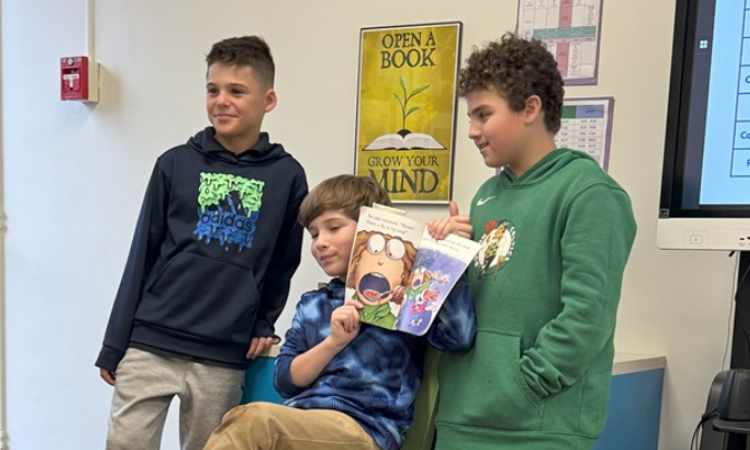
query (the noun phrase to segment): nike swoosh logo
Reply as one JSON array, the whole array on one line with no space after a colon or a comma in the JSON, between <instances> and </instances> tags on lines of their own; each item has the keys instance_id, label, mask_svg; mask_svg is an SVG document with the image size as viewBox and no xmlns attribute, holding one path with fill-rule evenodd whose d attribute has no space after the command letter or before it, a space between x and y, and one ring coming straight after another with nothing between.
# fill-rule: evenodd
<instances>
[{"instance_id":1,"label":"nike swoosh logo","mask_svg":"<svg viewBox=\"0 0 750 450\"><path fill-rule=\"evenodd\" d=\"M494 196L490 196L490 197L479 199L476 204L477 207L482 206L492 199L496 197Z\"/></svg>"}]
</instances>

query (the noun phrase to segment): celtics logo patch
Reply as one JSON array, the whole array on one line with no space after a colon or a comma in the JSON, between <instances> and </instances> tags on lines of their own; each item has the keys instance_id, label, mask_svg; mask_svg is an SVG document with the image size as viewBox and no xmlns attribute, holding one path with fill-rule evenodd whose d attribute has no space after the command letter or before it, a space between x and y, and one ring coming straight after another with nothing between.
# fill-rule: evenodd
<instances>
[{"instance_id":1,"label":"celtics logo patch","mask_svg":"<svg viewBox=\"0 0 750 450\"><path fill-rule=\"evenodd\" d=\"M516 230L514 225L507 221L503 221L491 220L484 224L484 233L480 241L480 250L473 260L480 277L499 271L512 257L516 241Z\"/></svg>"}]
</instances>

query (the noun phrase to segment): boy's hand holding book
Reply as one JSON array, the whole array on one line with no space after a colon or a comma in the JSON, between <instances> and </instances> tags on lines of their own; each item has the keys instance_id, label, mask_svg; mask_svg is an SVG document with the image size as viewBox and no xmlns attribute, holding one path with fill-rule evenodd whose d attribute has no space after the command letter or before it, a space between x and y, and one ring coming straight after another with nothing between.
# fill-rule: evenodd
<instances>
[{"instance_id":1,"label":"boy's hand holding book","mask_svg":"<svg viewBox=\"0 0 750 450\"><path fill-rule=\"evenodd\" d=\"M327 339L334 348L341 350L358 335L360 328L360 323L358 309L355 305L349 303L335 309L331 315L330 330L330 334Z\"/></svg>"}]
</instances>

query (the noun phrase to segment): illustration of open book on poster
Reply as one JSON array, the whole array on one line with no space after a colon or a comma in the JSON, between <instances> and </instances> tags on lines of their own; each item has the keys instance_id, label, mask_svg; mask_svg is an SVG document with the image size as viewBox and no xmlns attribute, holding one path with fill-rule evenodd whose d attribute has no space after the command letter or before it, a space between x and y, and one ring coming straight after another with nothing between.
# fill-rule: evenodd
<instances>
[{"instance_id":1,"label":"illustration of open book on poster","mask_svg":"<svg viewBox=\"0 0 750 450\"><path fill-rule=\"evenodd\" d=\"M366 150L398 149L396 150L418 149L441 150L445 148L431 136L424 133L416 133L405 130L395 133L382 135L378 137L365 147Z\"/></svg>"},{"instance_id":2,"label":"illustration of open book on poster","mask_svg":"<svg viewBox=\"0 0 750 450\"><path fill-rule=\"evenodd\" d=\"M401 211L391 208L378 205L372 208L362 207L347 275L346 298L359 300L364 306L360 311L360 320L365 323L422 336L428 331L444 301L480 248L478 243L455 235L450 235L440 242L433 239L422 224L409 218Z\"/></svg>"}]
</instances>

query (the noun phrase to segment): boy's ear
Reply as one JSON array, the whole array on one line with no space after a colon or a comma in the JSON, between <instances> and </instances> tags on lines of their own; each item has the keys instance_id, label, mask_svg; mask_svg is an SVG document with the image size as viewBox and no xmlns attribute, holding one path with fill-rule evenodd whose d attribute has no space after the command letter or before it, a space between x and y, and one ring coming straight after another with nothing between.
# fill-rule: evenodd
<instances>
[{"instance_id":1,"label":"boy's ear","mask_svg":"<svg viewBox=\"0 0 750 450\"><path fill-rule=\"evenodd\" d=\"M278 101L277 95L275 89L269 88L266 93L264 98L265 106L264 110L267 113L271 112L276 106Z\"/></svg>"},{"instance_id":2,"label":"boy's ear","mask_svg":"<svg viewBox=\"0 0 750 450\"><path fill-rule=\"evenodd\" d=\"M541 98L537 95L531 95L526 99L523 114L524 112L524 123L527 125L531 125L539 120L543 115L543 106Z\"/></svg>"}]
</instances>

